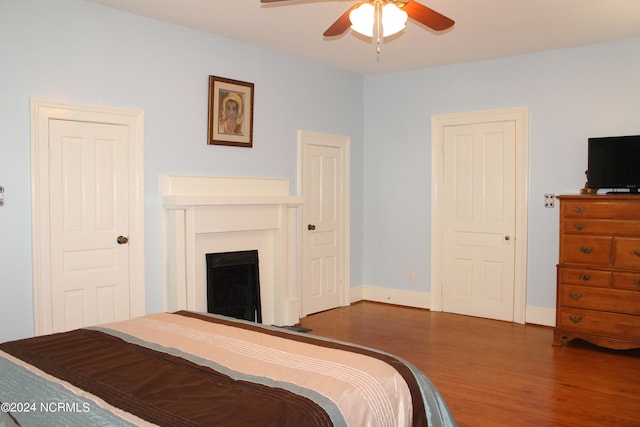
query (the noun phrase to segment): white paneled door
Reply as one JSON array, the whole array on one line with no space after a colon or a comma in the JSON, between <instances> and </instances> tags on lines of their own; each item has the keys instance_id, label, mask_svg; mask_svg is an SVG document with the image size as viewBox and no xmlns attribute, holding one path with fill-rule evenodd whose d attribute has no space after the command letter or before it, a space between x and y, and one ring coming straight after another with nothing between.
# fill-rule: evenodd
<instances>
[{"instance_id":1,"label":"white paneled door","mask_svg":"<svg viewBox=\"0 0 640 427\"><path fill-rule=\"evenodd\" d=\"M130 309L129 305L128 186L128 130L126 126L100 123L92 123L63 120L51 120L49 124L50 166L50 214L52 301L53 331L61 331L129 318Z\"/></svg>"},{"instance_id":2,"label":"white paneled door","mask_svg":"<svg viewBox=\"0 0 640 427\"><path fill-rule=\"evenodd\" d=\"M516 133L514 121L498 121L445 127L443 153L444 159L443 214L443 311L511 321L514 317L514 267L515 247L513 243L515 235L515 151Z\"/></svg>"},{"instance_id":3,"label":"white paneled door","mask_svg":"<svg viewBox=\"0 0 640 427\"><path fill-rule=\"evenodd\" d=\"M304 200L302 211L302 263L301 307L303 316L325 310L348 304L349 247L348 242L348 138L307 132L301 132L301 189Z\"/></svg>"},{"instance_id":4,"label":"white paneled door","mask_svg":"<svg viewBox=\"0 0 640 427\"><path fill-rule=\"evenodd\" d=\"M143 111L106 106L73 103L33 98L31 102L31 145L34 319L34 334L40 335L145 315L144 245L144 183L143 176L144 115Z\"/></svg>"}]
</instances>

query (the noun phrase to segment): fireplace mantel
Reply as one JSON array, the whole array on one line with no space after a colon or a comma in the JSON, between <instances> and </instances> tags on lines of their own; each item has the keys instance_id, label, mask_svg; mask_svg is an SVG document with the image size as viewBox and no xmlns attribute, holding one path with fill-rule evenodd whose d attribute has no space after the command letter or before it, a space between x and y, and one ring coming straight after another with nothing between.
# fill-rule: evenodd
<instances>
[{"instance_id":1,"label":"fireplace mantel","mask_svg":"<svg viewBox=\"0 0 640 427\"><path fill-rule=\"evenodd\" d=\"M297 209L302 203L302 197L289 195L289 183L287 179L267 178L163 175L161 183L163 210L163 258L164 310L171 311L183 309L206 312L206 253L258 249L263 323L281 326L297 324L300 317L300 303L297 286Z\"/></svg>"}]
</instances>

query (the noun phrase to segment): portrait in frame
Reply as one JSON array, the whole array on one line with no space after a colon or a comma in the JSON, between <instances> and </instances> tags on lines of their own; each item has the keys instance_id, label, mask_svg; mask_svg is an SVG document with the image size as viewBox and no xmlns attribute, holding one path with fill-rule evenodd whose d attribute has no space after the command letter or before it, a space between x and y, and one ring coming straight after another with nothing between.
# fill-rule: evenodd
<instances>
[{"instance_id":1,"label":"portrait in frame","mask_svg":"<svg viewBox=\"0 0 640 427\"><path fill-rule=\"evenodd\" d=\"M253 139L253 116L254 84L215 76L209 76L209 104L208 127L208 144L247 147L252 147Z\"/></svg>"}]
</instances>

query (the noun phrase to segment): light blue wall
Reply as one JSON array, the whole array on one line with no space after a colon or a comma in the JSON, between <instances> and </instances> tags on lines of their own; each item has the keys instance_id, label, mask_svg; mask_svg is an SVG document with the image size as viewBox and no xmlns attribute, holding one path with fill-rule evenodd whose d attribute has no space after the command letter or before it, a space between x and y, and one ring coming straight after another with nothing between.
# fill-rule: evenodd
<instances>
[{"instance_id":1,"label":"light blue wall","mask_svg":"<svg viewBox=\"0 0 640 427\"><path fill-rule=\"evenodd\" d=\"M430 226L430 121L433 114L518 106L530 107L528 305L552 309L555 304L555 265L557 261L557 209L543 208L543 193L575 193L584 183L587 136L640 133L640 38L593 46L380 76L361 76L209 34L148 19L75 0L0 0L0 184L6 188L6 205L0 208L0 341L32 335L33 329L31 255L29 98L34 97L143 109L145 113L145 230L147 310L157 311L162 309L159 175L167 173L289 177L292 193L296 187L296 131L300 129L346 135L352 138L352 197L351 204L352 286L366 285L429 292ZM211 74L256 83L254 149L206 146L207 76ZM415 269L416 281L407 281L407 269Z\"/></svg>"},{"instance_id":2,"label":"light blue wall","mask_svg":"<svg viewBox=\"0 0 640 427\"><path fill-rule=\"evenodd\" d=\"M431 115L528 105L530 111L528 274L527 304L534 307L555 308L555 267L558 255L558 209L543 208L544 193L565 194L579 192L585 181L588 136L640 134L640 37L616 42L473 63L448 66L389 75L365 77L365 127L364 284L413 291L429 292L430 257ZM407 279L408 268L415 268L415 282Z\"/></svg>"},{"instance_id":3,"label":"light blue wall","mask_svg":"<svg viewBox=\"0 0 640 427\"><path fill-rule=\"evenodd\" d=\"M159 176L166 173L279 177L289 178L292 192L296 191L297 157L297 131L301 129L350 136L352 144L352 251L352 283L362 283L362 230L363 92L361 76L202 32L156 21L77 0L0 0L0 184L6 189L6 204L0 210L0 341L33 335L31 242L29 97L142 109L145 115L145 230L147 311L153 312L162 310L161 266L161 240ZM206 146L208 75L216 75L255 83L254 148Z\"/></svg>"}]
</instances>

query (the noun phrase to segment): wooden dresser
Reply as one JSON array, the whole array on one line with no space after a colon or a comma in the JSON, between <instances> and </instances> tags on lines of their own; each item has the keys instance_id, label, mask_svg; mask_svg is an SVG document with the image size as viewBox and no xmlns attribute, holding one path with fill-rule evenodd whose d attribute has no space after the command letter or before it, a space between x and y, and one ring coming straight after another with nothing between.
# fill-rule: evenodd
<instances>
[{"instance_id":1,"label":"wooden dresser","mask_svg":"<svg viewBox=\"0 0 640 427\"><path fill-rule=\"evenodd\" d=\"M626 349L640 347L640 195L578 195L572 196L560 196L560 251L557 272L557 292L556 325L553 344L559 346L572 338L580 338L600 346L616 349Z\"/></svg>"}]
</instances>

